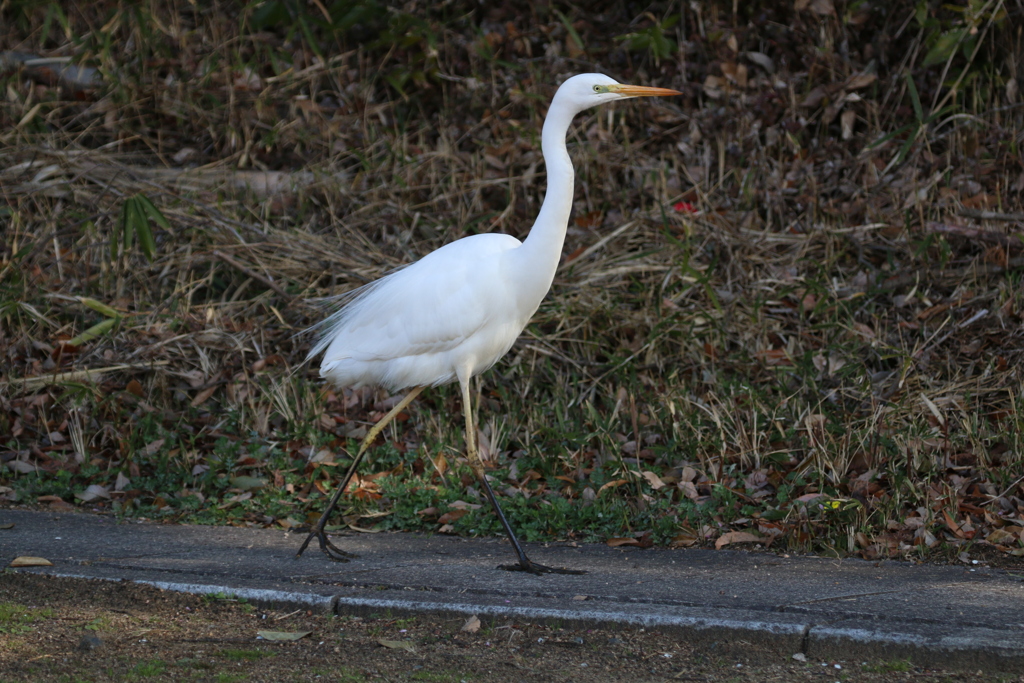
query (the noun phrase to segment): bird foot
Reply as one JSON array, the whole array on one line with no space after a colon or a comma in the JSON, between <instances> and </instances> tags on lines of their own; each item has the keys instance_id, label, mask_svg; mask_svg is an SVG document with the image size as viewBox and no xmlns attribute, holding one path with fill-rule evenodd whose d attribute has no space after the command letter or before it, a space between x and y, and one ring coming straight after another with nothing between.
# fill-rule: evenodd
<instances>
[{"instance_id":1,"label":"bird foot","mask_svg":"<svg viewBox=\"0 0 1024 683\"><path fill-rule=\"evenodd\" d=\"M296 560L301 556L314 537L318 540L321 551L332 561L343 562L348 562L350 558L358 558L358 555L346 552L335 546L328 538L324 529L314 529L306 538L296 555Z\"/></svg>"},{"instance_id":2,"label":"bird foot","mask_svg":"<svg viewBox=\"0 0 1024 683\"><path fill-rule=\"evenodd\" d=\"M509 571L518 571L527 572L534 575L551 574L582 575L588 573L584 570L577 570L562 568L550 567L533 562L528 559L517 564L507 565L499 565L498 569Z\"/></svg>"}]
</instances>

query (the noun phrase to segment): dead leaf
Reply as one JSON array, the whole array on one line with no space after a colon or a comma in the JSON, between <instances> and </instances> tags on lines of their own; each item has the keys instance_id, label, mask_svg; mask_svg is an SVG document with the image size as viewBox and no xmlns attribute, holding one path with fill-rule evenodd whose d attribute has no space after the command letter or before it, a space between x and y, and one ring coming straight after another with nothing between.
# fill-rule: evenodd
<instances>
[{"instance_id":1,"label":"dead leaf","mask_svg":"<svg viewBox=\"0 0 1024 683\"><path fill-rule=\"evenodd\" d=\"M725 79L712 75L708 75L704 81L703 88L704 93L710 98L716 100L721 98L723 94L723 87L726 84Z\"/></svg>"},{"instance_id":2,"label":"dead leaf","mask_svg":"<svg viewBox=\"0 0 1024 683\"><path fill-rule=\"evenodd\" d=\"M446 525L456 521L469 513L467 509L457 509L446 513L438 519L438 523Z\"/></svg>"},{"instance_id":3,"label":"dead leaf","mask_svg":"<svg viewBox=\"0 0 1024 683\"><path fill-rule=\"evenodd\" d=\"M139 398L144 398L144 390L141 384L137 380L133 379L128 382L124 390L134 395Z\"/></svg>"},{"instance_id":4,"label":"dead leaf","mask_svg":"<svg viewBox=\"0 0 1024 683\"><path fill-rule=\"evenodd\" d=\"M914 535L914 545L924 545L930 548L934 547L938 544L938 540L932 532L923 527L917 530Z\"/></svg>"},{"instance_id":5,"label":"dead leaf","mask_svg":"<svg viewBox=\"0 0 1024 683\"><path fill-rule=\"evenodd\" d=\"M766 54L759 52L747 52L743 55L752 62L763 68L767 72L771 74L775 72L775 66L773 60Z\"/></svg>"},{"instance_id":6,"label":"dead leaf","mask_svg":"<svg viewBox=\"0 0 1024 683\"><path fill-rule=\"evenodd\" d=\"M840 118L841 126L841 136L843 140L850 140L853 136L853 131L856 118L856 112L851 109L847 109L842 114Z\"/></svg>"},{"instance_id":7,"label":"dead leaf","mask_svg":"<svg viewBox=\"0 0 1024 683\"><path fill-rule=\"evenodd\" d=\"M219 509L226 509L236 504L252 498L253 494L250 492L246 492L231 497L221 504L216 507ZM162 507L157 502L166 504L161 498L157 498L154 502L154 507Z\"/></svg>"},{"instance_id":8,"label":"dead leaf","mask_svg":"<svg viewBox=\"0 0 1024 683\"><path fill-rule=\"evenodd\" d=\"M604 215L602 211L592 211L579 216L573 219L577 226L585 228L595 228L600 226L603 221Z\"/></svg>"},{"instance_id":9,"label":"dead leaf","mask_svg":"<svg viewBox=\"0 0 1024 683\"><path fill-rule=\"evenodd\" d=\"M262 631L257 631L257 637L270 641L283 642L296 641L310 635L313 631L293 632L271 631Z\"/></svg>"},{"instance_id":10,"label":"dead leaf","mask_svg":"<svg viewBox=\"0 0 1024 683\"><path fill-rule=\"evenodd\" d=\"M817 86L808 93L800 104L801 107L806 108L817 108L824 100L827 97L828 93L824 86Z\"/></svg>"},{"instance_id":11,"label":"dead leaf","mask_svg":"<svg viewBox=\"0 0 1024 683\"><path fill-rule=\"evenodd\" d=\"M2 530L11 529L15 527L15 523L2 523L4 524L0 524L0 530Z\"/></svg>"},{"instance_id":12,"label":"dead leaf","mask_svg":"<svg viewBox=\"0 0 1024 683\"><path fill-rule=\"evenodd\" d=\"M986 536L986 541L994 545L1003 545L1016 542L1016 535L1003 529L996 529Z\"/></svg>"},{"instance_id":13,"label":"dead leaf","mask_svg":"<svg viewBox=\"0 0 1024 683\"><path fill-rule=\"evenodd\" d=\"M110 499L111 497L109 490L103 485L89 485L86 490L75 494L75 497L85 502L91 502L100 499Z\"/></svg>"},{"instance_id":14,"label":"dead leaf","mask_svg":"<svg viewBox=\"0 0 1024 683\"><path fill-rule=\"evenodd\" d=\"M764 362L767 366L793 365L792 360L789 358L785 349L764 349L759 351L755 352L754 356Z\"/></svg>"},{"instance_id":15,"label":"dead leaf","mask_svg":"<svg viewBox=\"0 0 1024 683\"><path fill-rule=\"evenodd\" d=\"M687 529L684 529L671 540L669 546L673 548L689 547L695 545L699 540L695 531Z\"/></svg>"},{"instance_id":16,"label":"dead leaf","mask_svg":"<svg viewBox=\"0 0 1024 683\"><path fill-rule=\"evenodd\" d=\"M36 465L20 460L12 460L4 464L10 469L23 474L28 474L36 472L38 469Z\"/></svg>"},{"instance_id":17,"label":"dead leaf","mask_svg":"<svg viewBox=\"0 0 1024 683\"><path fill-rule=\"evenodd\" d=\"M863 88L869 86L877 80L877 76L874 74L856 74L847 81L845 85L845 89L850 90L854 90Z\"/></svg>"},{"instance_id":18,"label":"dead leaf","mask_svg":"<svg viewBox=\"0 0 1024 683\"><path fill-rule=\"evenodd\" d=\"M852 327L855 332L867 339L874 339L876 335L874 330L871 327L864 323L859 322L855 322Z\"/></svg>"},{"instance_id":19,"label":"dead leaf","mask_svg":"<svg viewBox=\"0 0 1024 683\"><path fill-rule=\"evenodd\" d=\"M148 456L156 455L163 446L166 440L162 439L158 439L147 444L143 450L143 453Z\"/></svg>"},{"instance_id":20,"label":"dead leaf","mask_svg":"<svg viewBox=\"0 0 1024 683\"><path fill-rule=\"evenodd\" d=\"M400 649L405 650L411 653L415 653L415 649L413 643L409 641L397 641L380 639L376 642L382 646L389 649Z\"/></svg>"},{"instance_id":21,"label":"dead leaf","mask_svg":"<svg viewBox=\"0 0 1024 683\"><path fill-rule=\"evenodd\" d=\"M23 567L46 566L53 566L52 562L42 557L26 556L20 556L11 561L9 567Z\"/></svg>"},{"instance_id":22,"label":"dead leaf","mask_svg":"<svg viewBox=\"0 0 1024 683\"><path fill-rule=\"evenodd\" d=\"M836 13L833 2L833 0L811 0L810 5L810 10L814 13L823 16L835 15Z\"/></svg>"},{"instance_id":23,"label":"dead leaf","mask_svg":"<svg viewBox=\"0 0 1024 683\"><path fill-rule=\"evenodd\" d=\"M309 457L309 462L314 463L322 463L326 464L335 462L335 453L328 449L321 449ZM333 425L333 420L331 420L331 421Z\"/></svg>"},{"instance_id":24,"label":"dead leaf","mask_svg":"<svg viewBox=\"0 0 1024 683\"><path fill-rule=\"evenodd\" d=\"M629 482L625 479L619 479L617 480L610 481L601 486L597 493L600 495L605 489L617 487Z\"/></svg>"},{"instance_id":25,"label":"dead leaf","mask_svg":"<svg viewBox=\"0 0 1024 683\"><path fill-rule=\"evenodd\" d=\"M747 87L748 71L745 65L730 61L719 63L723 74L729 82L734 84L742 89Z\"/></svg>"},{"instance_id":26,"label":"dead leaf","mask_svg":"<svg viewBox=\"0 0 1024 683\"><path fill-rule=\"evenodd\" d=\"M696 500L700 496L694 484L690 481L680 481L677 486L684 496L691 500Z\"/></svg>"},{"instance_id":27,"label":"dead leaf","mask_svg":"<svg viewBox=\"0 0 1024 683\"><path fill-rule=\"evenodd\" d=\"M658 490L666 486L665 482L656 474L651 471L644 471L642 474L654 490Z\"/></svg>"},{"instance_id":28,"label":"dead leaf","mask_svg":"<svg viewBox=\"0 0 1024 683\"><path fill-rule=\"evenodd\" d=\"M945 420L944 416L936 404L922 392L920 395L921 400L939 423L943 425L945 424Z\"/></svg>"},{"instance_id":29,"label":"dead leaf","mask_svg":"<svg viewBox=\"0 0 1024 683\"><path fill-rule=\"evenodd\" d=\"M207 401L215 392L218 387L215 385L199 392L193 399L191 403L191 407L198 407Z\"/></svg>"},{"instance_id":30,"label":"dead leaf","mask_svg":"<svg viewBox=\"0 0 1024 683\"><path fill-rule=\"evenodd\" d=\"M821 493L811 493L802 495L796 499L799 502L809 503L819 499L825 497L825 495Z\"/></svg>"},{"instance_id":31,"label":"dead leaf","mask_svg":"<svg viewBox=\"0 0 1024 683\"><path fill-rule=\"evenodd\" d=\"M466 620L460 630L463 632L472 633L476 633L481 627L481 622L477 616L473 615Z\"/></svg>"},{"instance_id":32,"label":"dead leaf","mask_svg":"<svg viewBox=\"0 0 1024 683\"><path fill-rule=\"evenodd\" d=\"M49 503L49 507L53 510L64 511L71 511L75 510L75 507L58 496L40 496L37 500L41 503Z\"/></svg>"},{"instance_id":33,"label":"dead leaf","mask_svg":"<svg viewBox=\"0 0 1024 683\"><path fill-rule=\"evenodd\" d=\"M751 533L740 531L732 531L724 534L716 540L715 545L716 549L720 549L726 545L737 543L759 543L763 539Z\"/></svg>"},{"instance_id":34,"label":"dead leaf","mask_svg":"<svg viewBox=\"0 0 1024 683\"><path fill-rule=\"evenodd\" d=\"M607 539L606 543L609 547L632 546L640 546L641 544L639 540L635 538L621 537L616 538Z\"/></svg>"}]
</instances>

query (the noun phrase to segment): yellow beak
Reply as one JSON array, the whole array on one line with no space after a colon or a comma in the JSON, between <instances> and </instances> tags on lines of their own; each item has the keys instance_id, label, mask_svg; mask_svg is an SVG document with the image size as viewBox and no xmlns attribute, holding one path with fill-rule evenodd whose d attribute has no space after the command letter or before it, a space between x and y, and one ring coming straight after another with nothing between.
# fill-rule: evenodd
<instances>
[{"instance_id":1,"label":"yellow beak","mask_svg":"<svg viewBox=\"0 0 1024 683\"><path fill-rule=\"evenodd\" d=\"M631 85L617 84L607 86L607 91L629 97L664 96L678 95L682 92L671 89Z\"/></svg>"}]
</instances>

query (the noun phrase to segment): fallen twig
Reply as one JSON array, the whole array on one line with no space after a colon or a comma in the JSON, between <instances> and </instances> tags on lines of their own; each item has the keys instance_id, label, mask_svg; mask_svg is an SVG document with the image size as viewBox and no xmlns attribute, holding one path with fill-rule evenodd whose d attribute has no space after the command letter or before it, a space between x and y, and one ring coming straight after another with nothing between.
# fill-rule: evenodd
<instances>
[{"instance_id":1,"label":"fallen twig","mask_svg":"<svg viewBox=\"0 0 1024 683\"><path fill-rule=\"evenodd\" d=\"M146 363L123 364L98 368L91 368L24 378L12 378L9 382L25 389L54 384L69 382L98 381L104 373L126 370L142 370L168 365L170 361L162 360Z\"/></svg>"},{"instance_id":2,"label":"fallen twig","mask_svg":"<svg viewBox=\"0 0 1024 683\"><path fill-rule=\"evenodd\" d=\"M1006 213L982 210L968 209L961 209L958 213L962 216L982 220L994 220L1016 222L1024 222L1024 213Z\"/></svg>"},{"instance_id":3,"label":"fallen twig","mask_svg":"<svg viewBox=\"0 0 1024 683\"><path fill-rule=\"evenodd\" d=\"M979 228L936 222L929 222L927 226L928 231L935 233L951 234L960 236L970 239L999 244L1011 248L1024 248L1024 234L1020 233L1009 235Z\"/></svg>"},{"instance_id":4,"label":"fallen twig","mask_svg":"<svg viewBox=\"0 0 1024 683\"><path fill-rule=\"evenodd\" d=\"M1008 271L1024 267L1024 257L1016 257L1007 261L1004 265L986 264L975 265L964 268L950 269L932 269L924 271L913 272L889 278L876 283L875 288L879 290L890 290L909 285L922 280L937 281L943 280L958 281L971 276L977 277L999 275Z\"/></svg>"},{"instance_id":5,"label":"fallen twig","mask_svg":"<svg viewBox=\"0 0 1024 683\"><path fill-rule=\"evenodd\" d=\"M230 265L249 277L261 282L270 288L290 302L295 298L286 292L270 278L255 271L244 265L229 255L219 250L213 250L212 254Z\"/></svg>"}]
</instances>

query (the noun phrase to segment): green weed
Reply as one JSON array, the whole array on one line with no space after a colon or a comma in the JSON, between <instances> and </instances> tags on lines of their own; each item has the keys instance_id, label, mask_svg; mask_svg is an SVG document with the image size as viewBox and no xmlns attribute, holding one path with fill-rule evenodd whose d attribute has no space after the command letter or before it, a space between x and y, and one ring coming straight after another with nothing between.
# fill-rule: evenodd
<instances>
[{"instance_id":1,"label":"green weed","mask_svg":"<svg viewBox=\"0 0 1024 683\"><path fill-rule=\"evenodd\" d=\"M236 683L245 680L249 677L244 674L221 672L216 672L214 678L217 683Z\"/></svg>"},{"instance_id":2,"label":"green weed","mask_svg":"<svg viewBox=\"0 0 1024 683\"><path fill-rule=\"evenodd\" d=\"M140 662L133 667L128 675L130 679L150 678L162 675L165 671L167 667L166 663L158 659L151 660Z\"/></svg>"},{"instance_id":3,"label":"green weed","mask_svg":"<svg viewBox=\"0 0 1024 683\"><path fill-rule=\"evenodd\" d=\"M96 617L85 624L82 628L91 631L104 631L109 629L111 625L111 620L109 616L105 615Z\"/></svg>"},{"instance_id":4,"label":"green weed","mask_svg":"<svg viewBox=\"0 0 1024 683\"><path fill-rule=\"evenodd\" d=\"M271 656L271 653L264 652L259 650L233 649L225 649L218 652L219 656L236 661L249 661L258 660L264 657Z\"/></svg>"},{"instance_id":5,"label":"green weed","mask_svg":"<svg viewBox=\"0 0 1024 683\"><path fill-rule=\"evenodd\" d=\"M15 634L27 633L32 630L35 623L46 619L54 618L55 614L52 609L46 608L27 607L16 603L6 602L0 602L0 633Z\"/></svg>"},{"instance_id":6,"label":"green weed","mask_svg":"<svg viewBox=\"0 0 1024 683\"><path fill-rule=\"evenodd\" d=\"M906 673L911 671L915 668L913 664L910 660L893 660L886 662L880 662L866 665L862 668L866 671L874 673Z\"/></svg>"},{"instance_id":7,"label":"green weed","mask_svg":"<svg viewBox=\"0 0 1024 683\"><path fill-rule=\"evenodd\" d=\"M415 672L410 675L410 680L432 683L457 683L460 681L471 681L475 678L468 674L455 671L438 671L436 672L421 670Z\"/></svg>"}]
</instances>

